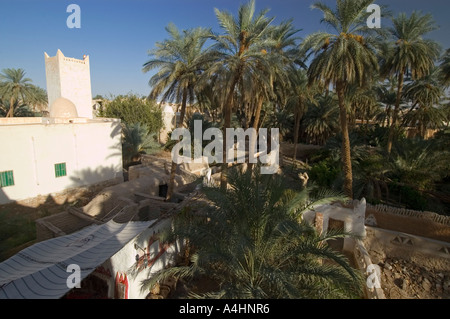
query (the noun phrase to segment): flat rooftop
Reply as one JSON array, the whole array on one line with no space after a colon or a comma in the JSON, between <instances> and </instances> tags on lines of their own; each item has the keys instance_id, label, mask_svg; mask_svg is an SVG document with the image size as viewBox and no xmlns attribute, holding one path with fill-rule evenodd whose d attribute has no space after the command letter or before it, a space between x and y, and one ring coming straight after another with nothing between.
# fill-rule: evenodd
<instances>
[{"instance_id":1,"label":"flat rooftop","mask_svg":"<svg viewBox=\"0 0 450 319\"><path fill-rule=\"evenodd\" d=\"M62 118L40 117L11 117L9 118L0 118L0 126L5 125L19 125L42 124L75 124L73 123L82 124L94 123L111 122L120 122L120 119L108 118L96 118L92 119L88 118Z\"/></svg>"}]
</instances>

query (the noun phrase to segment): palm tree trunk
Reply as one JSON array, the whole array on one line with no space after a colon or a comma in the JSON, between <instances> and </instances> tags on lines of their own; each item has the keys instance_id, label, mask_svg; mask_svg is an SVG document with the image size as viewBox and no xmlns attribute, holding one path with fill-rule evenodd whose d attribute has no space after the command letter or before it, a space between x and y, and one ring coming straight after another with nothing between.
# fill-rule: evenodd
<instances>
[{"instance_id":1,"label":"palm tree trunk","mask_svg":"<svg viewBox=\"0 0 450 319\"><path fill-rule=\"evenodd\" d=\"M385 122L383 122L383 127L390 127L391 121L391 105L387 105L389 106L386 109L387 117Z\"/></svg>"},{"instance_id":2,"label":"palm tree trunk","mask_svg":"<svg viewBox=\"0 0 450 319\"><path fill-rule=\"evenodd\" d=\"M294 129L294 145L293 164L295 165L297 153L298 143L298 139L300 127L300 123L302 116L303 101L300 97L298 103L299 101L298 108L296 114Z\"/></svg>"},{"instance_id":3,"label":"palm tree trunk","mask_svg":"<svg viewBox=\"0 0 450 319\"><path fill-rule=\"evenodd\" d=\"M398 126L398 116L403 88L405 68L403 68L399 74L398 85L397 95L396 102L394 110L392 117L392 123L390 127L388 139L387 150L388 154L390 154L391 153L394 136Z\"/></svg>"},{"instance_id":4,"label":"palm tree trunk","mask_svg":"<svg viewBox=\"0 0 450 319\"><path fill-rule=\"evenodd\" d=\"M223 137L224 141L223 146L223 161L221 166L221 170L220 185L221 189L225 191L227 188L228 183L227 180L228 165L227 160L227 153L226 155L227 148L226 141L225 143L226 137L226 129L231 127L232 107L232 102L235 89L240 77L239 69L236 73L231 86L225 103L223 113L224 111L224 116Z\"/></svg>"},{"instance_id":5,"label":"palm tree trunk","mask_svg":"<svg viewBox=\"0 0 450 319\"><path fill-rule=\"evenodd\" d=\"M10 107L8 112L6 116L7 117L14 117L14 98L15 97L11 96L10 101Z\"/></svg>"},{"instance_id":6,"label":"palm tree trunk","mask_svg":"<svg viewBox=\"0 0 450 319\"><path fill-rule=\"evenodd\" d=\"M249 147L249 157L250 155L250 151L253 151L256 147L257 138L258 138L257 134L259 126L262 107L264 100L262 97L259 97L256 108L255 113L255 117L253 123L253 129L255 129L256 133L251 141L250 140ZM251 174L253 168L253 164L249 160L248 166L248 170Z\"/></svg>"},{"instance_id":7,"label":"palm tree trunk","mask_svg":"<svg viewBox=\"0 0 450 319\"><path fill-rule=\"evenodd\" d=\"M344 174L344 191L345 195L352 199L353 197L352 182L352 172L350 140L349 138L347 114L344 97L345 98L344 94L345 86L344 82L338 81L336 85L337 93L338 93L340 121L342 133L342 137L341 156L342 166Z\"/></svg>"},{"instance_id":8,"label":"palm tree trunk","mask_svg":"<svg viewBox=\"0 0 450 319\"><path fill-rule=\"evenodd\" d=\"M174 190L175 178L177 166L177 164L172 160L171 170L169 182L168 189L166 197L166 201L168 202L171 200ZM180 121L177 127L182 129L184 120L186 110L187 100L188 89L184 87L183 93L181 110L180 117Z\"/></svg>"}]
</instances>

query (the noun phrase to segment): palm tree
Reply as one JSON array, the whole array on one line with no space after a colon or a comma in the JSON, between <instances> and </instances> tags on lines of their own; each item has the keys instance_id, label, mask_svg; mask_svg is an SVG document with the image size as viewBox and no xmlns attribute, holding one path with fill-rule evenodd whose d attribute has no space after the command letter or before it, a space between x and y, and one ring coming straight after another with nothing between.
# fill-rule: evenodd
<instances>
[{"instance_id":1,"label":"palm tree","mask_svg":"<svg viewBox=\"0 0 450 319\"><path fill-rule=\"evenodd\" d=\"M404 117L404 123L414 127L417 125L420 136L424 139L426 139L426 132L428 128L435 129L442 127L444 122L446 119L445 113L439 108L441 99L444 95L444 89L441 84L439 69L435 68L429 72L430 74L416 81L414 81L405 86L405 96L411 100L413 104L409 112Z\"/></svg>"},{"instance_id":2,"label":"palm tree","mask_svg":"<svg viewBox=\"0 0 450 319\"><path fill-rule=\"evenodd\" d=\"M31 85L32 79L24 77L26 72L22 69L12 69L8 68L1 71L4 72L0 74L0 97L5 101L9 99L9 109L5 117L14 117L14 106L26 103L44 103L46 98L37 87L32 84Z\"/></svg>"},{"instance_id":3,"label":"palm tree","mask_svg":"<svg viewBox=\"0 0 450 319\"><path fill-rule=\"evenodd\" d=\"M33 117L35 116L34 112L32 112L26 104L23 104L19 101L14 101L13 110L13 116L16 117ZM9 99L1 100L0 98L0 116L5 117L9 113L10 107L10 101Z\"/></svg>"},{"instance_id":4,"label":"palm tree","mask_svg":"<svg viewBox=\"0 0 450 319\"><path fill-rule=\"evenodd\" d=\"M352 121L354 125L357 119L362 120L362 125L364 125L364 121L366 121L366 128L368 125L370 120L372 120L380 111L380 105L377 99L377 94L375 85L371 85L363 88L353 85L349 87L348 98L349 112L353 117Z\"/></svg>"},{"instance_id":5,"label":"palm tree","mask_svg":"<svg viewBox=\"0 0 450 319\"><path fill-rule=\"evenodd\" d=\"M220 35L211 34L211 38L216 42L213 47L214 57L216 60L205 74L208 78L215 74L220 74L222 80L226 82L226 96L223 102L223 110L224 122L223 129L225 134L226 128L231 128L231 123L233 108L233 103L239 83L243 83L245 77L254 80L254 83L267 87L271 86L271 77L268 75L272 72L268 57L268 52L274 43L269 36L272 29L270 27L274 18L265 17L268 10L262 10L259 14L255 15L255 1L252 0L246 4L240 6L237 18L228 12L215 9L216 16L224 34ZM224 144L223 160L221 174L221 188L227 188L227 174L228 166L226 162L226 142Z\"/></svg>"},{"instance_id":6,"label":"palm tree","mask_svg":"<svg viewBox=\"0 0 450 319\"><path fill-rule=\"evenodd\" d=\"M292 114L289 110L274 106L273 103L268 103L264 118L263 126L268 129L275 128L279 129L280 140L284 140L287 134L291 133L293 128L294 119Z\"/></svg>"},{"instance_id":7,"label":"palm tree","mask_svg":"<svg viewBox=\"0 0 450 319\"><path fill-rule=\"evenodd\" d=\"M385 111L378 114L377 117L377 121L380 122L382 127L391 127L391 119L392 107L395 106L397 94L395 89L397 86L396 81L396 77L391 76L387 80L383 82L379 82L379 84L375 86L374 90L376 91L378 100L380 103L384 105ZM400 102L403 103L403 98Z\"/></svg>"},{"instance_id":8,"label":"palm tree","mask_svg":"<svg viewBox=\"0 0 450 319\"><path fill-rule=\"evenodd\" d=\"M443 150L439 149L439 141L433 143L420 139L406 139L394 145L391 159L390 160L390 170L391 178L401 182L403 186L404 184L417 189L426 191L433 190L434 183L447 176L450 168L448 159L449 155L448 149Z\"/></svg>"},{"instance_id":9,"label":"palm tree","mask_svg":"<svg viewBox=\"0 0 450 319\"><path fill-rule=\"evenodd\" d=\"M285 298L344 298L360 296L362 284L359 273L349 265L348 260L340 253L330 248L326 241L346 236L341 232L330 231L326 234L320 234L310 225L300 220L302 212L313 205L344 199L340 194L312 201L307 190L297 194L287 191L283 185L283 179L275 175L261 175L258 168L254 170L253 176L233 169L229 171L229 191L225 192L218 188L209 188L204 191L211 202L208 211L196 212L187 210L176 216L171 230L161 236L160 240L167 241L188 239L192 248L189 263L162 270L143 282L142 289L149 289L157 282L172 276L187 279L200 275L206 275L217 283L218 288L203 295L192 295L193 297L210 298L256 298L260 299Z\"/></svg>"},{"instance_id":10,"label":"palm tree","mask_svg":"<svg viewBox=\"0 0 450 319\"><path fill-rule=\"evenodd\" d=\"M290 72L291 86L291 93L288 99L288 108L293 109L294 115L294 140L293 138L294 146L293 158L294 164L297 156L298 142L300 131L300 124L303 117L308 110L308 105L311 104L317 105L315 99L315 95L319 92L317 87L308 85L308 79L306 70L300 69L294 69Z\"/></svg>"},{"instance_id":11,"label":"palm tree","mask_svg":"<svg viewBox=\"0 0 450 319\"><path fill-rule=\"evenodd\" d=\"M180 120L177 126L182 127L186 111L188 100L192 105L195 100L195 91L198 85L198 79L205 67L207 63L204 58L204 46L210 31L203 28L198 28L187 30L180 32L174 24L170 24L165 28L170 37L161 43L156 44L157 48L148 52L152 58L143 65L143 71L148 72L154 69L158 69L157 73L150 78L149 85L153 88L149 97L156 98L161 97L161 102L170 101L181 102ZM176 168L176 163L172 162L169 184L166 200L170 200L173 193Z\"/></svg>"},{"instance_id":12,"label":"palm tree","mask_svg":"<svg viewBox=\"0 0 450 319\"><path fill-rule=\"evenodd\" d=\"M397 82L397 95L388 139L387 150L390 155L391 152L394 136L398 128L398 115L404 87L405 76L411 76L412 80L418 79L428 74L433 67L435 61L439 56L440 48L437 42L423 38L424 35L436 29L435 22L430 14L423 15L419 12L413 12L409 18L405 13L400 13L397 17L392 19L393 26L390 30L391 36L391 40L386 51L385 56L382 60L382 74L387 76L396 75L398 79Z\"/></svg>"},{"instance_id":13,"label":"palm tree","mask_svg":"<svg viewBox=\"0 0 450 319\"><path fill-rule=\"evenodd\" d=\"M311 103L305 115L303 126L308 139L310 143L314 143L318 145L324 145L327 139L337 132L339 129L339 109L337 101L335 97L331 95L326 96L321 96L317 98L315 105Z\"/></svg>"},{"instance_id":14,"label":"palm tree","mask_svg":"<svg viewBox=\"0 0 450 319\"><path fill-rule=\"evenodd\" d=\"M440 64L441 70L441 75L443 84L447 86L450 85L450 49L446 49L445 53L441 59L441 66Z\"/></svg>"},{"instance_id":15,"label":"palm tree","mask_svg":"<svg viewBox=\"0 0 450 319\"><path fill-rule=\"evenodd\" d=\"M161 146L156 139L156 133L149 133L149 129L146 124L136 123L131 123L123 126L123 142L122 146L123 150L123 155L125 164L132 162L136 162L140 160L142 154L151 154L160 150Z\"/></svg>"},{"instance_id":16,"label":"palm tree","mask_svg":"<svg viewBox=\"0 0 450 319\"><path fill-rule=\"evenodd\" d=\"M322 22L333 29L336 33L318 32L308 36L302 44L303 50L310 50L315 54L308 70L309 83L319 82L327 86L331 84L335 86L339 103L339 115L342 134L342 154L341 158L344 175L344 191L347 196L352 197L352 170L350 150L350 143L348 130L347 107L345 103L345 98L348 85L353 84L363 87L378 70L378 63L375 46L375 38L370 36L370 31L366 23L368 16L366 9L374 0L337 0L336 11L321 2L313 4L312 8L321 10L323 14Z\"/></svg>"}]
</instances>

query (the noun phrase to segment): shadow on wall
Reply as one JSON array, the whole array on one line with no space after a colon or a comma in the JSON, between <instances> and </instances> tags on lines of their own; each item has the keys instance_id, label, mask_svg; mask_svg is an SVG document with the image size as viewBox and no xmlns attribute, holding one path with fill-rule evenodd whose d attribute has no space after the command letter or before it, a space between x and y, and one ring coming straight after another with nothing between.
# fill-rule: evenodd
<instances>
[{"instance_id":1,"label":"shadow on wall","mask_svg":"<svg viewBox=\"0 0 450 319\"><path fill-rule=\"evenodd\" d=\"M118 172L112 167L106 167L101 169L95 170L88 169L77 172L77 178L71 178L72 182L71 188L65 190L54 194L41 195L36 197L0 205L0 262L8 258L36 242L36 220L42 218L61 213L66 211L71 207L76 207L81 209L86 205L91 202L93 198L105 188L113 184L122 182L123 178L122 171ZM10 200L0 187L0 199ZM94 181L98 181L103 180L93 185L89 185Z\"/></svg>"},{"instance_id":2,"label":"shadow on wall","mask_svg":"<svg viewBox=\"0 0 450 319\"><path fill-rule=\"evenodd\" d=\"M110 181L114 180L118 183L123 181L123 172L121 167L115 168L113 165L109 167L104 167L93 169L90 168L74 172L74 176L69 177L73 184L69 187L82 187L88 185L101 183Z\"/></svg>"},{"instance_id":3,"label":"shadow on wall","mask_svg":"<svg viewBox=\"0 0 450 319\"><path fill-rule=\"evenodd\" d=\"M10 201L8 197L4 192L0 186L0 203L5 203Z\"/></svg>"},{"instance_id":4,"label":"shadow on wall","mask_svg":"<svg viewBox=\"0 0 450 319\"><path fill-rule=\"evenodd\" d=\"M114 139L118 136L121 136L122 134L122 126L120 122L112 122L111 125L113 128L110 135L111 138Z\"/></svg>"},{"instance_id":5,"label":"shadow on wall","mask_svg":"<svg viewBox=\"0 0 450 319\"><path fill-rule=\"evenodd\" d=\"M107 159L112 158L118 156L122 157L122 124L119 122L120 123L114 122L111 123L112 130L110 136L113 140L119 137L119 142L114 146L110 147L110 149L114 150L118 151L117 152L110 154L107 158Z\"/></svg>"}]
</instances>

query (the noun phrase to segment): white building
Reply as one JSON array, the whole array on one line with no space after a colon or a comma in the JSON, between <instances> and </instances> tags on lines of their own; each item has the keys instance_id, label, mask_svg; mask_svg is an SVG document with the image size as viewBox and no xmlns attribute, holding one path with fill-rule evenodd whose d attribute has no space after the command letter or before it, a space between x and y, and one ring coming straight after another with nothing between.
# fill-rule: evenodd
<instances>
[{"instance_id":1,"label":"white building","mask_svg":"<svg viewBox=\"0 0 450 319\"><path fill-rule=\"evenodd\" d=\"M31 198L38 196L61 192L67 189L96 184L108 181L123 182L122 167L121 130L120 119L92 119L92 104L88 57L81 60L67 58L58 50L57 56L51 58L45 55L50 118L0 118L0 204Z\"/></svg>"}]
</instances>

